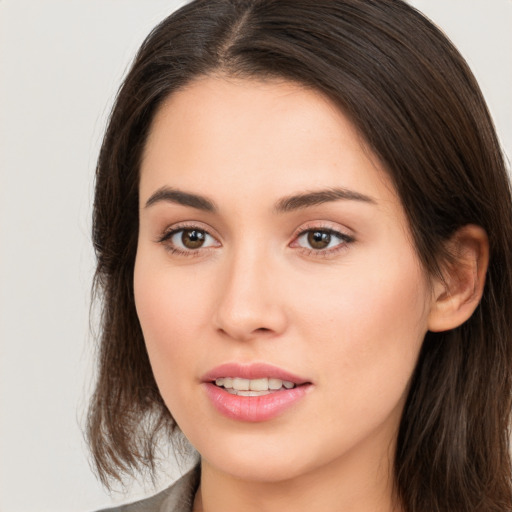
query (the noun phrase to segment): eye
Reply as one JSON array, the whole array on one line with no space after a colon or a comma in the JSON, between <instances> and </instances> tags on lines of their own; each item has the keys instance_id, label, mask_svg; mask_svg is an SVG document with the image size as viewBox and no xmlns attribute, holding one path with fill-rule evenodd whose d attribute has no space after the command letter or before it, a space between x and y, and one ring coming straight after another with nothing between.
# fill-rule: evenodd
<instances>
[{"instance_id":1,"label":"eye","mask_svg":"<svg viewBox=\"0 0 512 512\"><path fill-rule=\"evenodd\" d=\"M181 227L168 232L160 239L158 241L166 245L166 246L171 252L181 254L188 254L196 252L200 249L204 249L212 247L219 247L220 243L211 235L206 230L195 227Z\"/></svg>"},{"instance_id":2,"label":"eye","mask_svg":"<svg viewBox=\"0 0 512 512\"><path fill-rule=\"evenodd\" d=\"M305 233L299 237L299 245L304 246L303 244L306 243L308 244L310 248L317 249L325 249L329 247L335 238L330 232L316 230L314 231L309 231Z\"/></svg>"},{"instance_id":3,"label":"eye","mask_svg":"<svg viewBox=\"0 0 512 512\"><path fill-rule=\"evenodd\" d=\"M291 245L293 247L300 247L308 250L311 252L322 252L322 253L335 251L342 248L354 240L352 237L343 233L327 228L315 228L302 231Z\"/></svg>"},{"instance_id":4,"label":"eye","mask_svg":"<svg viewBox=\"0 0 512 512\"><path fill-rule=\"evenodd\" d=\"M175 246L186 249L197 249L203 246L208 242L211 237L204 231L196 229L183 229L178 231L172 236L170 240Z\"/></svg>"}]
</instances>

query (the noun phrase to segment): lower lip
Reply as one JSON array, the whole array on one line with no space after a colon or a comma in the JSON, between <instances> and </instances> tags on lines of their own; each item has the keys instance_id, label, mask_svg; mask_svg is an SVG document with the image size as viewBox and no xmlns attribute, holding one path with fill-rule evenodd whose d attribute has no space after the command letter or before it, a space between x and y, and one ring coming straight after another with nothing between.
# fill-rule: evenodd
<instances>
[{"instance_id":1,"label":"lower lip","mask_svg":"<svg viewBox=\"0 0 512 512\"><path fill-rule=\"evenodd\" d=\"M298 402L306 393L311 386L308 384L301 385L291 389L286 389L260 396L252 397L234 395L228 392L223 388L219 387L212 383L204 383L207 395L217 410L226 417L240 421L251 422L259 422L273 419Z\"/></svg>"}]
</instances>

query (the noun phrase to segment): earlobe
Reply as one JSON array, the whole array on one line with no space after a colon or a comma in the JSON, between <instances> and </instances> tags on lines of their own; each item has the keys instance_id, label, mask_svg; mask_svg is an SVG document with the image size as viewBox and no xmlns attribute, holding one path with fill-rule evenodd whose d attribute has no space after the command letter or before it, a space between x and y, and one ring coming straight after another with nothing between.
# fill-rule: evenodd
<instances>
[{"instance_id":1,"label":"earlobe","mask_svg":"<svg viewBox=\"0 0 512 512\"><path fill-rule=\"evenodd\" d=\"M472 315L479 303L482 296L489 259L489 244L487 235L484 229L475 225L467 225L456 231L448 243L448 248L452 256L451 261L443 269L443 280L437 279L433 286L433 301L428 320L428 329L435 332L446 331L457 327L465 322Z\"/></svg>"}]
</instances>

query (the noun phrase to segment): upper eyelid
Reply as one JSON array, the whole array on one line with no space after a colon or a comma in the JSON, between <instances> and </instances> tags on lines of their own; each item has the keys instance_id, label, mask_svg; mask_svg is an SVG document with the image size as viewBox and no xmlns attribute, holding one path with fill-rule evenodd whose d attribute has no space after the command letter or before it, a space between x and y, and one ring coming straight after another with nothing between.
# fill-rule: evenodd
<instances>
[{"instance_id":1,"label":"upper eyelid","mask_svg":"<svg viewBox=\"0 0 512 512\"><path fill-rule=\"evenodd\" d=\"M319 231L326 232L340 239L341 240L339 245L350 243L355 240L353 236L338 230L327 228L308 228L297 234L294 238L291 243L294 243L298 240L303 236L313 231ZM317 252L322 252L322 249L318 249ZM325 249L327 251L331 249Z\"/></svg>"},{"instance_id":2,"label":"upper eyelid","mask_svg":"<svg viewBox=\"0 0 512 512\"><path fill-rule=\"evenodd\" d=\"M333 233L338 233L343 236L353 238L355 237L353 230L347 227L344 227L337 223L333 223L328 221L311 221L303 224L298 228L294 231L293 237L296 238L302 234L307 232L316 230L327 231Z\"/></svg>"},{"instance_id":3,"label":"upper eyelid","mask_svg":"<svg viewBox=\"0 0 512 512\"><path fill-rule=\"evenodd\" d=\"M195 229L199 231L203 231L214 238L219 241L219 237L213 228L204 225L200 222L189 222L185 221L183 222L175 223L165 228L158 237L156 241L163 241L167 239L176 233L180 231L190 229L190 230Z\"/></svg>"},{"instance_id":4,"label":"upper eyelid","mask_svg":"<svg viewBox=\"0 0 512 512\"><path fill-rule=\"evenodd\" d=\"M311 227L302 229L297 232L295 238L309 232L314 231L319 231L326 232L332 234L338 234L344 236L351 236L346 233L345 233L341 230L335 228L329 227L323 227L317 226L319 227Z\"/></svg>"}]
</instances>

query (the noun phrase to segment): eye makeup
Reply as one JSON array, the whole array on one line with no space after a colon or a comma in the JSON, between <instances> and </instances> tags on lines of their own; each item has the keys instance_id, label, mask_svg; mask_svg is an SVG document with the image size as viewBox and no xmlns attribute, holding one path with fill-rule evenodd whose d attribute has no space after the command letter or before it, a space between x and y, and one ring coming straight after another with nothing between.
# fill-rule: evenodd
<instances>
[{"instance_id":1,"label":"eye makeup","mask_svg":"<svg viewBox=\"0 0 512 512\"><path fill-rule=\"evenodd\" d=\"M348 245L355 241L354 237L325 223L311 222L295 231L291 241L288 245L291 249L296 249L308 256L319 257L326 257L333 256L346 249ZM171 254L185 257L205 255L207 251L222 247L222 243L201 224L191 222L179 224L166 229L164 233L157 238L156 242L163 245Z\"/></svg>"}]
</instances>

